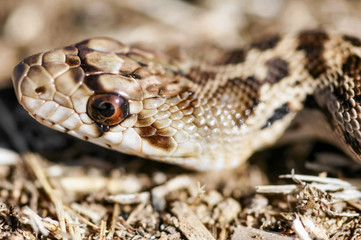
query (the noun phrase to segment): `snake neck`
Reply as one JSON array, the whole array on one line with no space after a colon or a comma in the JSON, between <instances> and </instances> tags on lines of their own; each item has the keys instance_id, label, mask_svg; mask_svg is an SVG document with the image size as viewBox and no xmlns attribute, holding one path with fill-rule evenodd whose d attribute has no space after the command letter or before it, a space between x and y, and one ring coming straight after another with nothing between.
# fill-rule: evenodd
<instances>
[{"instance_id":1,"label":"snake neck","mask_svg":"<svg viewBox=\"0 0 361 240\"><path fill-rule=\"evenodd\" d=\"M214 61L214 65L202 65L191 70L187 77L200 87L195 91L198 96L215 101L224 108L227 115L217 119L219 129L223 137L213 141L220 143L223 147L220 152L226 153L230 150L234 156L244 156L244 160L252 154L254 149L259 149L271 145L281 136L298 113L305 108L306 97L314 99L315 109L323 116L313 121L303 121L304 125L314 125L306 128L314 131L308 131L308 135L326 140L338 146L354 159L360 160L361 148L360 116L361 86L360 78L361 70L361 43L359 39L350 36L330 33L318 30L313 30L283 37L276 35L265 38L261 41L256 41L248 47L229 51ZM206 149L213 155L218 155L211 149ZM226 147L233 141L231 149ZM218 156L227 159L228 156Z\"/></svg>"}]
</instances>

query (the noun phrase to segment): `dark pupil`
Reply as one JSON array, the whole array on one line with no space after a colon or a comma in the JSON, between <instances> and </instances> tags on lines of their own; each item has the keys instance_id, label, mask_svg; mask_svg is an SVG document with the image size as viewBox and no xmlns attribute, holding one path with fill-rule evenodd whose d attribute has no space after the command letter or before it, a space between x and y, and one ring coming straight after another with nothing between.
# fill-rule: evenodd
<instances>
[{"instance_id":1,"label":"dark pupil","mask_svg":"<svg viewBox=\"0 0 361 240\"><path fill-rule=\"evenodd\" d=\"M102 116L107 117L108 117L112 116L115 112L115 110L114 105L108 102L104 102L99 104L95 106L94 106Z\"/></svg>"}]
</instances>

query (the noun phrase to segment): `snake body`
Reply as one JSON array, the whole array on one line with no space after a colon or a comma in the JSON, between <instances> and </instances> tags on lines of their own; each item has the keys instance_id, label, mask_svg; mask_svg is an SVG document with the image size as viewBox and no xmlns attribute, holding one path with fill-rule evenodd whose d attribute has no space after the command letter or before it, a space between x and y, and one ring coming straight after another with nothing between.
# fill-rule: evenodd
<instances>
[{"instance_id":1,"label":"snake body","mask_svg":"<svg viewBox=\"0 0 361 240\"><path fill-rule=\"evenodd\" d=\"M114 150L143 157L167 162L198 170L217 170L234 167L242 163L256 150L272 145L284 132L310 99L326 121L322 125L312 124L320 119L308 121L315 127L313 132L338 146L354 159L361 162L361 41L356 37L319 30L309 30L291 34L268 36L243 48L221 51L215 54L205 52L202 58L175 58L166 54L129 46L107 38L95 38L66 47L34 55L20 62L13 71L13 81L18 100L33 117L45 125Z\"/></svg>"}]
</instances>

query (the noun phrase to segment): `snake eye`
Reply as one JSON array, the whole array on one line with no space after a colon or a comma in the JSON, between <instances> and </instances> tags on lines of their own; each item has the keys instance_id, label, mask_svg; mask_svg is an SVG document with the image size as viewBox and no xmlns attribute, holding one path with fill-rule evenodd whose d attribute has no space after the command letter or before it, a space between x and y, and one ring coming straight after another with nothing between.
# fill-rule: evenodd
<instances>
[{"instance_id":1,"label":"snake eye","mask_svg":"<svg viewBox=\"0 0 361 240\"><path fill-rule=\"evenodd\" d=\"M87 106L87 111L90 118L96 122L102 125L112 126L117 124L123 121L128 116L129 112L129 108L127 100L120 96L115 94L94 94L89 100Z\"/></svg>"}]
</instances>

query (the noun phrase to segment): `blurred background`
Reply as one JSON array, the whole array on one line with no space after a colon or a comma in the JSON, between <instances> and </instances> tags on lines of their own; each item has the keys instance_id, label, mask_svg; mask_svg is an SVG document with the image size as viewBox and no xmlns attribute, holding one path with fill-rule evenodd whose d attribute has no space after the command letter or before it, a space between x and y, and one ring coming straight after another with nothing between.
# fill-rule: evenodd
<instances>
[{"instance_id":1,"label":"blurred background","mask_svg":"<svg viewBox=\"0 0 361 240\"><path fill-rule=\"evenodd\" d=\"M361 36L360 12L361 8L361 1L355 0L229 0L222 1L212 0L109 0L98 1L78 0L73 1L61 0L0 0L0 86L10 86L10 76L13 66L24 57L42 51L62 46L95 36L109 36L126 43L140 43L145 46L161 50L166 47L179 46L190 46L206 42L229 48L242 45L255 37L267 33L296 31L300 29L315 27L321 27L338 30L347 33Z\"/></svg>"}]
</instances>

